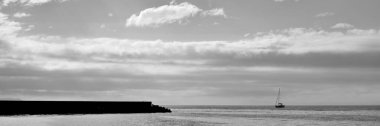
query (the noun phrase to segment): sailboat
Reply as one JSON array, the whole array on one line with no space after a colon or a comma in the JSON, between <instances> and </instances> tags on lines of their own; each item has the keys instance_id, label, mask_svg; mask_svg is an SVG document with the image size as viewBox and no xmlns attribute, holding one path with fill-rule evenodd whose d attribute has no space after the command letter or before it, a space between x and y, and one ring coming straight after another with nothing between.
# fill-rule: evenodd
<instances>
[{"instance_id":1,"label":"sailboat","mask_svg":"<svg viewBox=\"0 0 380 126\"><path fill-rule=\"evenodd\" d=\"M280 87L278 93L277 98L275 104L275 108L283 108L286 106L284 104L280 102Z\"/></svg>"}]
</instances>

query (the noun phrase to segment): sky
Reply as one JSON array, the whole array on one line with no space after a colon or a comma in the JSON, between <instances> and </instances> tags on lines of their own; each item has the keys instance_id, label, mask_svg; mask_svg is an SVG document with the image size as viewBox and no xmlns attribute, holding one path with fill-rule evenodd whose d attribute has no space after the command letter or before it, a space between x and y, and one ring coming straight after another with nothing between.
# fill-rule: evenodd
<instances>
[{"instance_id":1,"label":"sky","mask_svg":"<svg viewBox=\"0 0 380 126\"><path fill-rule=\"evenodd\" d=\"M380 14L380 0L0 0L0 99L45 100L82 100L151 101L156 104L175 105L273 105L279 88L281 88L281 100L286 105L380 105L380 85Z\"/></svg>"}]
</instances>

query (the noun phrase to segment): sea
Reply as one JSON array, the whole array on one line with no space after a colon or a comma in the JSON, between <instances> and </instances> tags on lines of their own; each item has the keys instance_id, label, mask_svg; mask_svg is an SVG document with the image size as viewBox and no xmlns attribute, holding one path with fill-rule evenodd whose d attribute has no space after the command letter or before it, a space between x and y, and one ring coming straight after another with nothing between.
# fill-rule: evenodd
<instances>
[{"instance_id":1,"label":"sea","mask_svg":"<svg viewBox=\"0 0 380 126\"><path fill-rule=\"evenodd\" d=\"M380 106L285 106L287 108L277 109L272 106L234 106L212 105L207 106L203 105L199 106L189 105L182 105L180 106L164 106L169 108L174 112L170 113L160 113L138 114L101 114L79 115L31 115L9 116L0 116L0 126L380 126Z\"/></svg>"}]
</instances>

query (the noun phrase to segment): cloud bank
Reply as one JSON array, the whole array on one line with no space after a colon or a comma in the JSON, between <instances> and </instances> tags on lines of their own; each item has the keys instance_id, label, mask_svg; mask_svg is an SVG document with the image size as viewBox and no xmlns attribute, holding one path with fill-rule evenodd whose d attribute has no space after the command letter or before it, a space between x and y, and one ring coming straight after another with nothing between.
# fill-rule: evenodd
<instances>
[{"instance_id":1,"label":"cloud bank","mask_svg":"<svg viewBox=\"0 0 380 126\"><path fill-rule=\"evenodd\" d=\"M16 4L24 6L31 6L40 5L50 2L55 1L60 2L64 2L68 0L3 0L2 3L3 6L8 6L14 4Z\"/></svg>"},{"instance_id":2,"label":"cloud bank","mask_svg":"<svg viewBox=\"0 0 380 126\"><path fill-rule=\"evenodd\" d=\"M355 55L366 54L376 54L380 52L380 31L373 29L364 30L360 29L350 29L345 31L339 32L300 28L293 28L274 31L259 35L257 35L252 39L246 39L235 41L199 41L191 42L170 41L154 40L150 41L144 40L119 39L111 38L64 38L52 36L32 36L16 37L18 32L22 31L22 26L16 22L9 21L6 15L2 14L0 20L1 26L0 36L3 36L0 42L2 55L1 53L3 65L13 64L33 66L40 69L51 70L68 70L107 69L110 65L110 69L125 68L126 72L137 73L148 73L157 74L153 71L160 70L164 74L177 74L186 71L193 71L197 69L183 66L190 65L225 65L230 66L248 64L257 59L256 63L260 66L265 64L279 65L276 60L261 58L259 57L270 57L274 58L278 55L289 58L301 57L307 55L323 58L327 61L336 61L328 56L333 54L346 60L350 57L338 56L341 54ZM170 68L170 69L153 68L157 65ZM306 62L297 65L307 65L312 63ZM321 63L316 66L326 67ZM172 68L171 64L179 65ZM277 58L281 60L286 61L287 59ZM130 71L131 67L135 71ZM236 61L236 63L227 61ZM125 63L129 65L122 65Z\"/></svg>"}]
</instances>

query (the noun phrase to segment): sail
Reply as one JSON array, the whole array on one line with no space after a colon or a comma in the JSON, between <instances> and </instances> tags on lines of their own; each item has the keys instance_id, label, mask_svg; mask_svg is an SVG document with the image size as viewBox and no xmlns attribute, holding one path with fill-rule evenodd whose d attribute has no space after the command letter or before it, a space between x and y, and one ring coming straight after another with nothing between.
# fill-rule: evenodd
<instances>
[{"instance_id":1,"label":"sail","mask_svg":"<svg viewBox=\"0 0 380 126\"><path fill-rule=\"evenodd\" d=\"M279 89L276 101L275 106L277 108L283 108L286 106L280 102L280 87Z\"/></svg>"}]
</instances>

